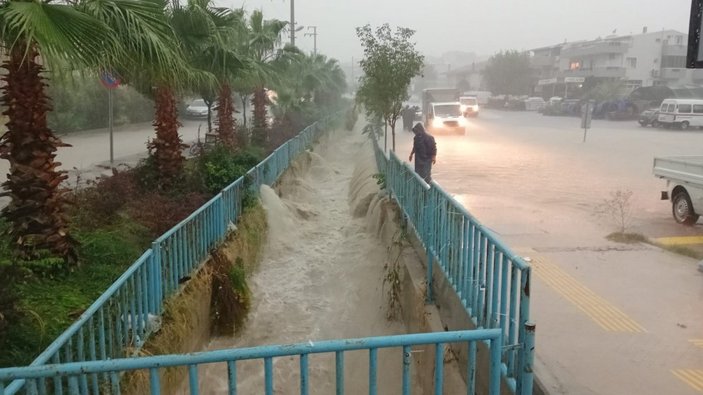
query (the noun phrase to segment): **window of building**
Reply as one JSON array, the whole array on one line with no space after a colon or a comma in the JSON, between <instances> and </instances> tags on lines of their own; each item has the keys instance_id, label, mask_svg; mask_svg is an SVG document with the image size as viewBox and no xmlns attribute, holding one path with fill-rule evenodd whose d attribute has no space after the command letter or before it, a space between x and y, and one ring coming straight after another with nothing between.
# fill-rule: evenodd
<instances>
[{"instance_id":1,"label":"window of building","mask_svg":"<svg viewBox=\"0 0 703 395\"><path fill-rule=\"evenodd\" d=\"M571 61L569 68L571 70L579 70L581 67L581 62L579 61Z\"/></svg>"},{"instance_id":2,"label":"window of building","mask_svg":"<svg viewBox=\"0 0 703 395\"><path fill-rule=\"evenodd\" d=\"M615 60L616 58L616 54L612 53L610 53L609 56L609 60Z\"/></svg>"},{"instance_id":3,"label":"window of building","mask_svg":"<svg viewBox=\"0 0 703 395\"><path fill-rule=\"evenodd\" d=\"M630 89L628 90L633 90L638 88L642 86L642 80L628 80L625 84L626 88Z\"/></svg>"},{"instance_id":4,"label":"window of building","mask_svg":"<svg viewBox=\"0 0 703 395\"><path fill-rule=\"evenodd\" d=\"M679 36L681 35L677 36L676 37L676 44L678 45L682 45L683 41L683 36Z\"/></svg>"},{"instance_id":5,"label":"window of building","mask_svg":"<svg viewBox=\"0 0 703 395\"><path fill-rule=\"evenodd\" d=\"M693 105L693 113L702 114L703 114L703 105L699 104L695 105Z\"/></svg>"},{"instance_id":6,"label":"window of building","mask_svg":"<svg viewBox=\"0 0 703 395\"><path fill-rule=\"evenodd\" d=\"M681 113L691 113L692 107L692 105L690 104L679 104L678 107L678 112Z\"/></svg>"},{"instance_id":7,"label":"window of building","mask_svg":"<svg viewBox=\"0 0 703 395\"><path fill-rule=\"evenodd\" d=\"M633 57L629 57L627 58L626 59L626 63L629 68L637 68L637 58Z\"/></svg>"},{"instance_id":8,"label":"window of building","mask_svg":"<svg viewBox=\"0 0 703 395\"><path fill-rule=\"evenodd\" d=\"M663 56L661 64L663 68L685 68L686 62L686 56Z\"/></svg>"}]
</instances>

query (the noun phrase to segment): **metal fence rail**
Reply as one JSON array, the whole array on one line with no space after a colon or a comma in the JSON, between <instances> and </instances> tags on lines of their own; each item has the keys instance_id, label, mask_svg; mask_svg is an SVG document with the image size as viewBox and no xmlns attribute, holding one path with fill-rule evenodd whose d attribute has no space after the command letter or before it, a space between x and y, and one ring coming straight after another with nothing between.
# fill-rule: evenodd
<instances>
[{"instance_id":1,"label":"metal fence rail","mask_svg":"<svg viewBox=\"0 0 703 395\"><path fill-rule=\"evenodd\" d=\"M378 392L378 350L386 348L400 348L397 368L402 370L402 394L407 395L411 394L411 347L421 345L435 345L434 395L442 395L443 391L445 344L467 344L469 349L475 349L476 342L483 341L489 344L489 363L486 371L478 372L488 377L488 395L500 395L500 371L502 340L502 331L498 329L430 333L325 341L319 342L220 350L200 353L69 363L41 366L0 369L0 395L9 394L2 383L17 379L27 380L36 393L45 393L50 390L52 384L61 383L63 377L76 384L75 391L71 390L69 394L96 395L106 392L98 392L98 377L109 377L110 386L109 393L116 395L120 393L120 374L127 371L149 369L150 394L161 394L159 369L180 366L188 368L190 394L199 394L198 366L202 364L225 363L228 371L228 394L237 394L237 361L257 359L264 362L264 394L274 394L274 377L273 370L274 358L298 356L300 370L300 394L308 394L310 385L309 374L309 355L314 354L335 354L335 378L336 394L345 394L345 352L367 349L369 357L369 371L368 380L369 394L374 395ZM469 366L467 393L473 395L478 366ZM382 374L394 367L382 366Z\"/></svg>"},{"instance_id":2,"label":"metal fence rail","mask_svg":"<svg viewBox=\"0 0 703 395\"><path fill-rule=\"evenodd\" d=\"M235 223L242 213L244 199L247 193L258 194L259 187L263 184L272 185L288 167L293 159L312 145L319 138L337 115L333 115L306 128L293 138L282 145L244 176L239 178L178 224L154 241L151 247L138 259L65 331L34 360L30 366L39 366L66 362L93 361L127 357L139 350L151 333L159 327L164 300L178 291L183 278L193 272L207 257L211 248L224 239L229 223ZM54 379L54 391L59 394L65 386L71 394L82 392L88 388L97 389L97 375L93 379L70 377L63 384L61 378ZM19 380L7 385L4 394L13 395L24 387L24 380ZM25 388L28 394L37 393L31 385Z\"/></svg>"},{"instance_id":3,"label":"metal fence rail","mask_svg":"<svg viewBox=\"0 0 703 395\"><path fill-rule=\"evenodd\" d=\"M530 267L492 232L486 228L460 204L433 181L429 185L417 175L409 165L404 163L392 152L387 157L376 140L372 138L379 171L384 175L387 188L404 213L409 226L415 231L428 256L427 273L427 303L433 302L432 278L433 262L436 261L461 301L477 328L500 328L504 345L502 356L503 373L510 388L519 394L532 394L533 381L532 370L534 342L534 324L530 323Z\"/></svg>"}]
</instances>

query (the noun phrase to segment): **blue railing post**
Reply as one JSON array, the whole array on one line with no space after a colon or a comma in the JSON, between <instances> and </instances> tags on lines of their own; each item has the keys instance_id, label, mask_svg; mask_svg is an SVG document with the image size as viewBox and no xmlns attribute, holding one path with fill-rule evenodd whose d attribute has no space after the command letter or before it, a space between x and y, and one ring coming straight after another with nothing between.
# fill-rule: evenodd
<instances>
[{"instance_id":1,"label":"blue railing post","mask_svg":"<svg viewBox=\"0 0 703 395\"><path fill-rule=\"evenodd\" d=\"M227 225L228 219L225 214L224 199L224 192L220 192L220 198L217 200L215 208L216 208L216 216L217 218L216 223L219 225L218 230L218 239L222 238L225 234L227 230Z\"/></svg>"},{"instance_id":2,"label":"blue railing post","mask_svg":"<svg viewBox=\"0 0 703 395\"><path fill-rule=\"evenodd\" d=\"M518 341L521 347L518 350L518 369L516 373L516 394L522 395L532 394L532 382L533 378L532 373L534 338L534 333L535 325L528 322L529 318L529 312L530 288L531 284L530 280L531 272L530 267L526 270L522 271L520 281L520 295L519 328ZM529 340L532 344L528 345ZM529 336L532 339L528 340Z\"/></svg>"},{"instance_id":3,"label":"blue railing post","mask_svg":"<svg viewBox=\"0 0 703 395\"><path fill-rule=\"evenodd\" d=\"M434 232L434 226L435 222L434 220L435 208L433 203L432 194L428 193L429 199L427 199L428 202L425 208L425 218L427 225L427 239L425 251L427 258L427 275L426 286L427 290L426 295L426 304L430 304L433 303L433 294L432 290L433 284L433 274L434 254L432 244L430 241ZM432 191L432 186L430 186L430 192Z\"/></svg>"},{"instance_id":4,"label":"blue railing post","mask_svg":"<svg viewBox=\"0 0 703 395\"><path fill-rule=\"evenodd\" d=\"M525 339L522 351L523 359L520 375L521 376L517 383L516 393L519 395L532 395L533 391L533 382L534 378L533 371L535 340L535 324L531 322L526 322L524 325L525 335Z\"/></svg>"},{"instance_id":5,"label":"blue railing post","mask_svg":"<svg viewBox=\"0 0 703 395\"><path fill-rule=\"evenodd\" d=\"M151 278L149 279L150 287L152 294L151 300L152 302L151 311L155 314L161 314L163 295L162 291L163 283L162 279L161 244L158 242L152 242L151 269Z\"/></svg>"}]
</instances>

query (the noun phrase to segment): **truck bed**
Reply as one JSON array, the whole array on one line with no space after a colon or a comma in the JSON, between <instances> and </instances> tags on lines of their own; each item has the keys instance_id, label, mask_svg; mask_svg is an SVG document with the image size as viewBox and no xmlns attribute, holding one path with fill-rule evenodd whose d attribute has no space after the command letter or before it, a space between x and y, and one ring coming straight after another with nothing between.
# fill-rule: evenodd
<instances>
[{"instance_id":1,"label":"truck bed","mask_svg":"<svg viewBox=\"0 0 703 395\"><path fill-rule=\"evenodd\" d=\"M703 187L703 156L677 156L675 157L655 157L653 165L653 174L658 177L685 183L695 184Z\"/></svg>"}]
</instances>

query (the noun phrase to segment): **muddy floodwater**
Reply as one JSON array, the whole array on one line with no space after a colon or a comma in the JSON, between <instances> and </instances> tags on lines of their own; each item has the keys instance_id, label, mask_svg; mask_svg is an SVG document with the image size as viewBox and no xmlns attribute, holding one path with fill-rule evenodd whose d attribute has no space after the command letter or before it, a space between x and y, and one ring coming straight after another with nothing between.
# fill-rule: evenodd
<instances>
[{"instance_id":1,"label":"muddy floodwater","mask_svg":"<svg viewBox=\"0 0 703 395\"><path fill-rule=\"evenodd\" d=\"M261 263L250 280L253 296L253 305L244 331L237 338L216 338L208 345L207 350L276 344L396 334L404 333L404 324L387 321L382 285L387 250L367 228L367 221L364 217L355 218L351 215L349 186L356 166L373 166L373 155L365 137L357 133L337 132L301 158L284 178L277 192L265 185L261 190L261 200L267 212L269 232ZM335 372L334 355L310 355L309 369L311 394L334 394ZM401 349L379 352L379 393L399 393L401 378ZM345 383L348 393L363 393L368 391L368 352L352 352L345 356ZM274 359L274 384L277 395L299 393L299 357ZM238 394L262 393L264 386L263 360L237 364ZM201 366L201 394L225 394L227 387L227 374L225 364Z\"/></svg>"}]
</instances>

